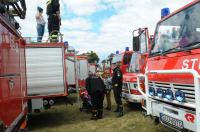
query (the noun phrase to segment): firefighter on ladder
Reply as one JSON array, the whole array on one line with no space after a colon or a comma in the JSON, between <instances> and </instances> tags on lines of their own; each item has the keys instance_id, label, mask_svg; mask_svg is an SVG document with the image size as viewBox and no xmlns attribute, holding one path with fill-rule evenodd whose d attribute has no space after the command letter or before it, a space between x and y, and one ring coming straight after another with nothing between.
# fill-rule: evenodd
<instances>
[{"instance_id":1,"label":"firefighter on ladder","mask_svg":"<svg viewBox=\"0 0 200 132\"><path fill-rule=\"evenodd\" d=\"M47 13L46 11L48 18L48 30L50 37L50 41L57 42L58 40L58 35L60 28L61 22L60 11L60 7L59 0L48 0L46 4L47 4Z\"/></svg>"},{"instance_id":2,"label":"firefighter on ladder","mask_svg":"<svg viewBox=\"0 0 200 132\"><path fill-rule=\"evenodd\" d=\"M121 98L122 90L122 81L123 77L122 72L119 67L120 64L118 63L114 64L113 63L112 70L113 68L113 73L112 82L114 95L115 101L117 105L117 107L115 111L113 112L119 112L119 116L118 114L119 117L123 116L123 106Z\"/></svg>"}]
</instances>

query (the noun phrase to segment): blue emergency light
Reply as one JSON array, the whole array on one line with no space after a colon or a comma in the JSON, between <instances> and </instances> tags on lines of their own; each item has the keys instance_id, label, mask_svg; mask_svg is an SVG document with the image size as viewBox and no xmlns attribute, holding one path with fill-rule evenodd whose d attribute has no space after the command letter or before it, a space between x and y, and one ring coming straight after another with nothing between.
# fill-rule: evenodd
<instances>
[{"instance_id":1,"label":"blue emergency light","mask_svg":"<svg viewBox=\"0 0 200 132\"><path fill-rule=\"evenodd\" d=\"M161 9L161 18L162 18L169 15L170 13L170 9L168 8L165 8Z\"/></svg>"},{"instance_id":2,"label":"blue emergency light","mask_svg":"<svg viewBox=\"0 0 200 132\"><path fill-rule=\"evenodd\" d=\"M119 51L117 49L116 54L119 54Z\"/></svg>"},{"instance_id":3,"label":"blue emergency light","mask_svg":"<svg viewBox=\"0 0 200 132\"><path fill-rule=\"evenodd\" d=\"M129 51L129 47L125 47L125 51Z\"/></svg>"},{"instance_id":4,"label":"blue emergency light","mask_svg":"<svg viewBox=\"0 0 200 132\"><path fill-rule=\"evenodd\" d=\"M68 41L65 41L64 44L65 47L68 47L69 45Z\"/></svg>"}]
</instances>

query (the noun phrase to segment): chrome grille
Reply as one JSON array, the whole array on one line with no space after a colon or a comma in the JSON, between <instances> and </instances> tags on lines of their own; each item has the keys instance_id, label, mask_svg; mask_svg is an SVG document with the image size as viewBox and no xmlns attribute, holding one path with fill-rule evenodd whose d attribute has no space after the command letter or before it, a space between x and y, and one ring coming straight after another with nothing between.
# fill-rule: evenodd
<instances>
[{"instance_id":1,"label":"chrome grille","mask_svg":"<svg viewBox=\"0 0 200 132\"><path fill-rule=\"evenodd\" d=\"M149 87L154 87L156 89L160 88L165 90L167 89L171 89L173 91L174 95L176 91L180 90L184 92L185 94L186 100L184 100L188 103L193 103L194 105L195 101L195 96L194 85L188 84L177 84L173 83L157 82L149 82Z\"/></svg>"}]
</instances>

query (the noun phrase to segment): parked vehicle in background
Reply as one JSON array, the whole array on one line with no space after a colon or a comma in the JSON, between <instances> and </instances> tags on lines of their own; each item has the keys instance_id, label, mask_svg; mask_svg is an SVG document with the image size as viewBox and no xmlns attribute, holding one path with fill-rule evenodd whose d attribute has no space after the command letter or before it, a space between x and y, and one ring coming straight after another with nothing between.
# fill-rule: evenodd
<instances>
[{"instance_id":1,"label":"parked vehicle in background","mask_svg":"<svg viewBox=\"0 0 200 132\"><path fill-rule=\"evenodd\" d=\"M134 103L141 103L142 101L142 97L143 97L139 91L138 92L137 75L142 73L144 74L146 66L146 61L148 53L148 47L150 43L148 28L140 28L138 29L133 31L133 35L134 39L136 36L140 42L140 45L137 52L133 52L128 70L128 72L123 74L123 83L122 92L122 96L126 101ZM140 85L144 90L144 82L143 80L140 84ZM137 48L135 46L135 45L133 45L133 49Z\"/></svg>"},{"instance_id":2,"label":"parked vehicle in background","mask_svg":"<svg viewBox=\"0 0 200 132\"><path fill-rule=\"evenodd\" d=\"M141 93L145 96L147 104L147 115L150 115L160 120L161 123L165 125L178 131L193 131L200 132L200 86L199 82L200 76L199 63L200 43L200 20L199 16L200 8L200 0L196 0L192 2L173 13L165 17L158 22L154 37L154 40L150 52L147 63L147 68L145 73L143 77L145 77L145 83L146 93ZM136 42L138 47L141 43ZM141 74L139 77L142 78ZM139 89L141 92L143 91Z\"/></svg>"},{"instance_id":3,"label":"parked vehicle in background","mask_svg":"<svg viewBox=\"0 0 200 132\"><path fill-rule=\"evenodd\" d=\"M76 75L75 60L76 62L75 58L75 54L73 53L66 53L65 56L66 70L67 68L66 73L67 77L67 81L68 87L72 87L75 88L76 82Z\"/></svg>"},{"instance_id":4,"label":"parked vehicle in background","mask_svg":"<svg viewBox=\"0 0 200 132\"><path fill-rule=\"evenodd\" d=\"M88 66L89 64L89 72L96 73L97 67L96 69L96 64L89 63Z\"/></svg>"},{"instance_id":5,"label":"parked vehicle in background","mask_svg":"<svg viewBox=\"0 0 200 132\"><path fill-rule=\"evenodd\" d=\"M113 55L112 60L112 64L117 63L119 62L120 64L120 68L122 72L122 73L126 73L128 71L128 67L130 63L132 54L133 52L128 50L130 49L127 47L126 47L125 51L121 53L118 52L120 51L116 51L116 53L117 54Z\"/></svg>"},{"instance_id":6,"label":"parked vehicle in background","mask_svg":"<svg viewBox=\"0 0 200 132\"><path fill-rule=\"evenodd\" d=\"M79 92L81 92L85 90L85 81L88 76L89 72L88 59L88 57L87 56L83 56L79 55L78 57L77 55L77 68L78 80Z\"/></svg>"},{"instance_id":7,"label":"parked vehicle in background","mask_svg":"<svg viewBox=\"0 0 200 132\"><path fill-rule=\"evenodd\" d=\"M26 83L25 54L25 42L20 34L19 30L19 24L14 18L15 15L23 19L26 13L25 0L19 0L21 1L5 2L0 2L0 132L9 131L17 131L21 129L26 129L27 113L27 102L26 98L27 92L26 93L27 87ZM9 11L16 11L14 14Z\"/></svg>"},{"instance_id":8,"label":"parked vehicle in background","mask_svg":"<svg viewBox=\"0 0 200 132\"><path fill-rule=\"evenodd\" d=\"M111 65L112 63L112 59L114 54L112 52L108 57L108 58L102 61L102 69L103 73L109 73L111 77L112 73Z\"/></svg>"}]
</instances>

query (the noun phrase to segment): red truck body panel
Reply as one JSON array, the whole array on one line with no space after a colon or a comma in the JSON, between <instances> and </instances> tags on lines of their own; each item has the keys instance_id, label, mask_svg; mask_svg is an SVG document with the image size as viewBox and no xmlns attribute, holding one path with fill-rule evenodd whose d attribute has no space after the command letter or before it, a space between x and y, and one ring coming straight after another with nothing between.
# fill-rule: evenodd
<instances>
[{"instance_id":1,"label":"red truck body panel","mask_svg":"<svg viewBox=\"0 0 200 132\"><path fill-rule=\"evenodd\" d=\"M25 42L21 37L14 29L4 17L0 15L0 120L3 121L4 125L7 127L14 127L15 123L18 123L27 111L26 104L27 102L25 98L26 94L27 87L26 80L25 57Z\"/></svg>"},{"instance_id":2,"label":"red truck body panel","mask_svg":"<svg viewBox=\"0 0 200 132\"><path fill-rule=\"evenodd\" d=\"M200 54L200 49L195 49L188 52L186 51L168 54L168 55L160 57L161 56L149 58L148 61L148 70L161 70L182 69L194 69L200 73L200 58L199 60ZM178 74L165 75L161 74L155 75L149 75L149 80L151 81L168 82L183 83L184 81L184 84L193 84L193 79L192 75L188 75L186 74L182 75Z\"/></svg>"}]
</instances>

